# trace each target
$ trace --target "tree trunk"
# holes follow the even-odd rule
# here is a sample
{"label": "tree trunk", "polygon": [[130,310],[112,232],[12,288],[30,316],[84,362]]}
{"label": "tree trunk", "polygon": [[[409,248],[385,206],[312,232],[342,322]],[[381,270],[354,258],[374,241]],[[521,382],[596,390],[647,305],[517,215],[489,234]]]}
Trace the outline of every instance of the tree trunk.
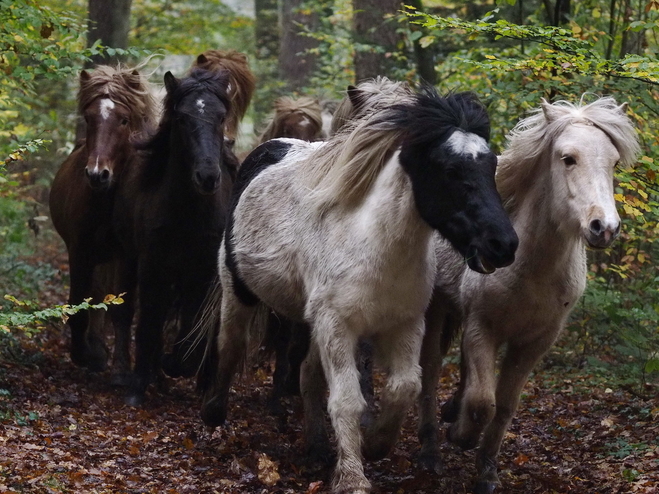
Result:
{"label": "tree trunk", "polygon": [[388,15],[396,15],[402,8],[402,0],[353,0],[353,7],[355,11],[353,23],[354,42],[359,45],[354,56],[356,82],[381,75],[395,78],[395,70],[397,66],[395,59],[392,55],[397,49],[398,34],[396,32],[398,25],[395,19],[384,17]]}
{"label": "tree trunk", "polygon": [[317,31],[319,22],[318,8],[311,13],[302,12],[301,7],[307,0],[282,0],[281,5],[280,29],[281,35],[279,58],[279,71],[281,80],[286,81],[289,91],[298,91],[303,87],[308,85],[310,78],[316,67],[317,57],[303,52],[317,46],[318,42],[314,39],[300,34],[301,29],[299,23],[305,26],[312,31]]}
{"label": "tree trunk", "polygon": [[[434,45],[425,48],[420,45],[419,38],[413,42],[414,55],[416,63],[417,73],[420,79],[432,85],[437,84],[437,75],[435,69],[435,62]],[[417,11],[424,12],[422,0],[409,0],[405,3],[415,8]],[[428,31],[418,24],[410,24],[410,29],[412,32],[421,31],[422,35],[426,35]]]}
{"label": "tree trunk", "polygon": [[254,111],[256,125],[269,112],[272,102],[270,97],[272,90],[278,82],[278,62],[280,38],[278,19],[278,0],[255,0],[255,28],[256,64],[255,71],[258,81],[259,87],[266,90],[256,92],[252,101],[252,107]]}
{"label": "tree trunk", "polygon": [[[99,38],[105,47],[126,49],[128,45],[128,34],[130,26],[130,14],[131,0],[89,0],[89,32],[87,38],[87,44],[90,48]],[[109,55],[99,55],[92,58],[93,64],[107,64],[116,63],[121,57],[114,55]]]}

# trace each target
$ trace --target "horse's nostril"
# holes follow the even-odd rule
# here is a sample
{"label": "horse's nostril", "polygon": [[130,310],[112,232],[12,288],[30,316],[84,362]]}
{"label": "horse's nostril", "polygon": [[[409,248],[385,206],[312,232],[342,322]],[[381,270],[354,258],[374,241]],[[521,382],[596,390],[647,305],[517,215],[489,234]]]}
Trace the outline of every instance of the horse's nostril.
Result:
{"label": "horse's nostril", "polygon": [[592,233],[596,235],[600,235],[603,231],[603,226],[601,221],[597,219],[590,221],[590,223],[589,228]]}
{"label": "horse's nostril", "polygon": [[100,177],[100,181],[103,183],[108,182],[110,178],[110,171],[107,169],[105,169],[101,172]]}
{"label": "horse's nostril", "polygon": [[500,252],[502,248],[502,244],[498,239],[492,238],[488,240],[489,247],[490,247],[492,251],[496,252]]}
{"label": "horse's nostril", "polygon": [[91,178],[91,173],[88,168],[85,168],[85,174],[87,178]]}

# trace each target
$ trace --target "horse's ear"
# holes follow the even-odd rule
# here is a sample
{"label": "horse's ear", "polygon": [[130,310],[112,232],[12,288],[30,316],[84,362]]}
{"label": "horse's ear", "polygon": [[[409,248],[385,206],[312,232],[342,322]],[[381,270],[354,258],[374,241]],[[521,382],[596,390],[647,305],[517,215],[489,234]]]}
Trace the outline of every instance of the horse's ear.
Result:
{"label": "horse's ear", "polygon": [[86,70],[82,70],[80,74],[80,80],[82,81],[86,81],[90,80],[91,76]]}
{"label": "horse's ear", "polygon": [[350,84],[347,89],[347,94],[350,101],[352,105],[354,110],[359,110],[365,103],[362,91],[361,91],[356,87]]}
{"label": "horse's ear", "polygon": [[169,71],[165,73],[164,77],[164,81],[167,92],[167,93],[171,94],[173,92],[178,88],[179,84],[179,80]]}
{"label": "horse's ear", "polygon": [[197,65],[202,65],[208,62],[208,60],[206,56],[202,53],[197,58]]}
{"label": "horse's ear", "polygon": [[542,98],[541,101],[541,107],[544,114],[546,120],[549,122],[554,121],[557,116],[555,109],[546,99]]}
{"label": "horse's ear", "polygon": [[627,102],[623,102],[618,108],[621,114],[625,115],[626,114],[629,107],[629,105]]}
{"label": "horse's ear", "polygon": [[129,86],[135,89],[139,89],[140,88],[142,84],[140,76],[140,74],[137,70],[133,70],[130,75],[131,76],[125,76],[124,78],[128,86]]}

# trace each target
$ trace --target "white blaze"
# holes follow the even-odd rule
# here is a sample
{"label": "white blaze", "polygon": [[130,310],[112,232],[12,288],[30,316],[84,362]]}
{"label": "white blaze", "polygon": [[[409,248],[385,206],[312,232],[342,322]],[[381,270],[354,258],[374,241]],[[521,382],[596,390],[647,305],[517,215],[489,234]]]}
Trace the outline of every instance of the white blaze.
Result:
{"label": "white blaze", "polygon": [[101,117],[106,120],[109,116],[111,111],[115,107],[115,103],[111,100],[109,98],[105,98],[100,100],[100,109]]}
{"label": "white blaze", "polygon": [[487,153],[489,149],[485,140],[481,137],[472,133],[468,133],[459,129],[454,131],[450,138],[447,140],[447,144],[450,146],[451,150],[457,154],[470,154],[475,158],[480,153]]}
{"label": "white blaze", "polygon": [[202,99],[198,99],[196,102],[196,105],[200,114],[202,114],[204,113],[205,103]]}

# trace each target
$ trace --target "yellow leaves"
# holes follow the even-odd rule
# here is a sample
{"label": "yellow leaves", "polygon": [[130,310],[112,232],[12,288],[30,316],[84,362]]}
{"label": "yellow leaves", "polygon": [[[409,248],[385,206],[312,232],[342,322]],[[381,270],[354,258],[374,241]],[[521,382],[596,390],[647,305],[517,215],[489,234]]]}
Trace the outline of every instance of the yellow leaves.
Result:
{"label": "yellow leaves", "polygon": [[24,42],[24,38],[22,36],[18,35],[14,35],[14,40],[20,43],[20,42]]}
{"label": "yellow leaves", "polygon": [[495,56],[491,55],[485,55],[486,60],[487,59],[494,60],[497,58]]}
{"label": "yellow leaves", "polygon": [[274,486],[280,479],[280,475],[278,472],[278,468],[276,463],[271,460],[265,453],[259,455],[257,468],[258,470],[258,477],[261,482],[266,485],[270,487]]}
{"label": "yellow leaves", "polygon": [[103,301],[104,304],[113,305],[118,305],[124,303],[123,294],[124,296],[126,292],[122,293],[117,296],[110,294],[106,295]]}
{"label": "yellow leaves", "polygon": [[435,37],[433,36],[425,36],[419,39],[419,44],[422,48],[426,48],[435,42]]}

